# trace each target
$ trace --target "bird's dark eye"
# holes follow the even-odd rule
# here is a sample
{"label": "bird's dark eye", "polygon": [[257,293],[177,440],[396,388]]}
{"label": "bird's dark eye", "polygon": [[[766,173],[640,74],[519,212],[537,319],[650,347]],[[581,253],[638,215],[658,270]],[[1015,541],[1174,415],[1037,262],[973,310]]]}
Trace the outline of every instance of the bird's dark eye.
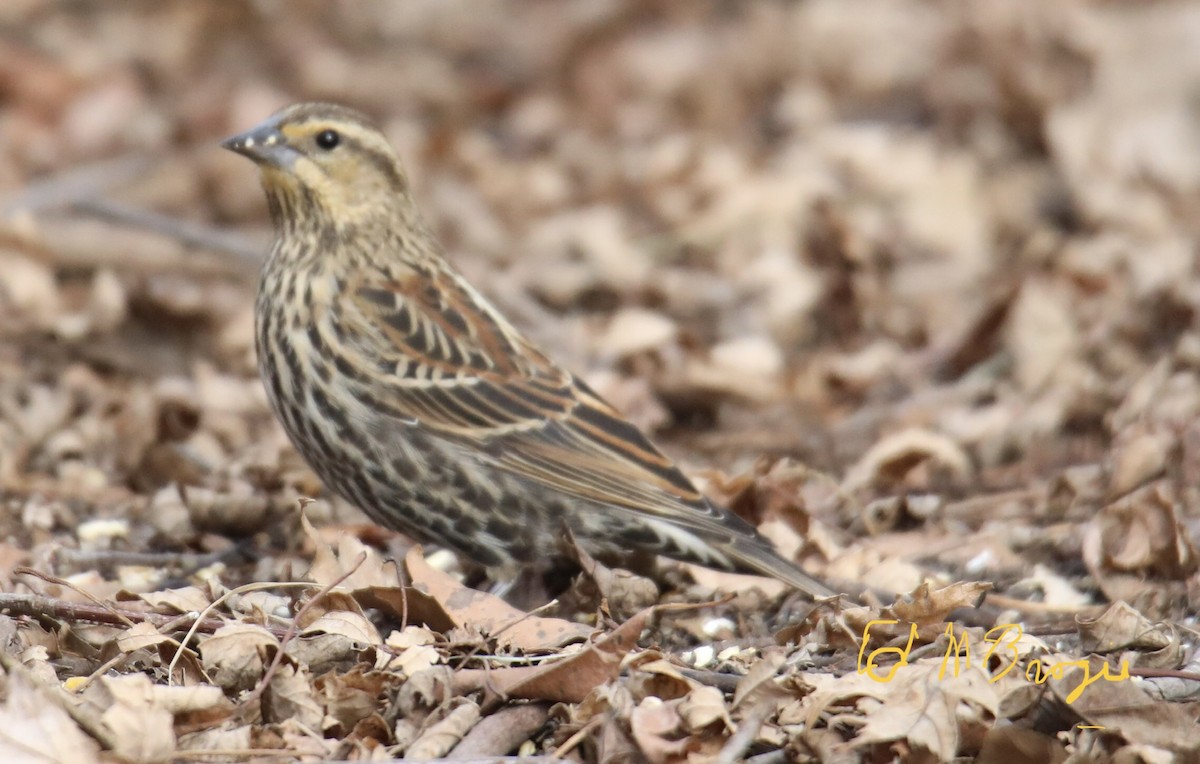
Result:
{"label": "bird's dark eye", "polygon": [[318,133],[314,139],[318,147],[324,150],[331,150],[338,146],[340,142],[340,137],[339,133],[331,129],[325,129]]}

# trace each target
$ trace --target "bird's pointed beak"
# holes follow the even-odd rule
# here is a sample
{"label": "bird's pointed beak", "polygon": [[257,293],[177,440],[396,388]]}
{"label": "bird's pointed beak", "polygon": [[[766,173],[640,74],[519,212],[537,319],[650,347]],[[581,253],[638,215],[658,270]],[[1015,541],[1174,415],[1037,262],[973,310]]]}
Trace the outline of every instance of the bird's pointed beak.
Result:
{"label": "bird's pointed beak", "polygon": [[247,157],[258,164],[269,165],[282,168],[289,167],[299,155],[298,151],[289,145],[285,137],[274,120],[269,120],[249,130],[226,139],[219,144],[224,148]]}

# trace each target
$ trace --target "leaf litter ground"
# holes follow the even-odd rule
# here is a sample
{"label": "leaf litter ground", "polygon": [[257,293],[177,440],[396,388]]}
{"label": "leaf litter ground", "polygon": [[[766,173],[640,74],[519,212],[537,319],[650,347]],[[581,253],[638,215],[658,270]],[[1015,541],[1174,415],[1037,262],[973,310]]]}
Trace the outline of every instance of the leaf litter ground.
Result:
{"label": "leaf litter ground", "polygon": [[[713,762],[850,761],[1119,762],[1196,760],[1196,538],[1200,513],[1200,295],[1195,247],[1200,153],[1192,96],[1200,79],[1195,4],[1006,2],[602,3],[379,4],[75,3],[29,0],[0,8],[4,140],[0,157],[0,519],[0,756],[6,761],[466,760]],[[551,602],[519,607],[467,586],[452,555],[413,547],[325,494],[274,424],[253,369],[252,282],[268,236],[264,203],[250,170],[214,144],[291,100],[339,99],[376,114],[408,163],[424,206],[454,262],[516,321],[682,460],[696,480],[817,575],[871,587],[863,601],[804,602],[770,581],[667,565],[655,582],[578,557],[584,572]]]}

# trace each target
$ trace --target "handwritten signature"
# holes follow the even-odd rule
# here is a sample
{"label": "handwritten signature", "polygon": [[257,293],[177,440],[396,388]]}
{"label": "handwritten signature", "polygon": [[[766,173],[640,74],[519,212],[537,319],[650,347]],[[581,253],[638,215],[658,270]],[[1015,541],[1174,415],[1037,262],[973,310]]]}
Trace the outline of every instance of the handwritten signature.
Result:
{"label": "handwritten signature", "polygon": [[[917,636],[917,624],[910,624],[908,641],[904,647],[894,646],[878,647],[868,653],[872,627],[898,625],[898,620],[879,619],[868,622],[864,630],[857,663],[857,672],[881,683],[891,682],[900,670],[909,665],[908,659]],[[1111,675],[1108,663],[1103,664],[1098,672],[1093,674],[1088,659],[1047,664],[1040,659],[1032,659],[1025,669],[1026,680],[1042,685],[1051,678],[1062,679],[1071,668],[1082,669],[1084,679],[1064,698],[1069,705],[1078,699],[1086,688],[1101,679],[1112,682],[1123,681],[1130,678],[1128,661],[1122,661],[1119,674]],[[1004,624],[994,627],[985,633],[983,640],[988,646],[983,657],[983,663],[989,666],[992,658],[1008,655],[1009,659],[1003,670],[989,678],[989,683],[997,682],[1011,672],[1018,664],[1020,656],[1017,646],[1023,635],[1023,629],[1017,624]],[[939,680],[944,680],[949,666],[953,677],[957,677],[963,666],[971,668],[970,635],[963,630],[956,636],[953,624],[948,624],[945,633],[949,641],[938,675]],[[896,655],[896,662],[887,666],[884,672],[880,674],[880,659]]]}

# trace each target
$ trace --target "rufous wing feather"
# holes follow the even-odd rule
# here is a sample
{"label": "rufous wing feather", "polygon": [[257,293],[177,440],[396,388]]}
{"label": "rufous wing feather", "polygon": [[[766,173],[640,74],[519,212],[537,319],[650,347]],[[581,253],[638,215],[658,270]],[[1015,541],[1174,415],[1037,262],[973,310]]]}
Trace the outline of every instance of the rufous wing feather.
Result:
{"label": "rufous wing feather", "polygon": [[386,348],[395,356],[370,359],[377,369],[393,369],[385,402],[398,416],[463,447],[464,456],[483,460],[518,478],[550,489],[566,497],[684,531],[725,554],[724,565],[775,576],[815,596],[831,596],[835,593],[784,560],[750,525],[712,505],[666,455],[591,389],[542,355],[460,278],[443,270],[433,273],[409,273],[390,282],[354,285],[353,313],[345,317],[352,332],[362,336],[361,347]]}

